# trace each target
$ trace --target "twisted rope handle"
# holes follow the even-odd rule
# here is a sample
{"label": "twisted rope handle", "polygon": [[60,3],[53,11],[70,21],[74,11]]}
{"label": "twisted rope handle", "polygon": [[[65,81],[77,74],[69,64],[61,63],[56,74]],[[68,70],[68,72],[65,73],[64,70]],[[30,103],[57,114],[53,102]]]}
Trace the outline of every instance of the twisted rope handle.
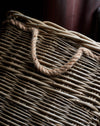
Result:
{"label": "twisted rope handle", "polygon": [[14,25],[25,31],[29,31],[32,32],[32,41],[31,39],[32,43],[32,49],[31,49],[33,61],[36,68],[42,73],[49,76],[54,76],[65,73],[67,70],[71,69],[76,62],[80,59],[83,53],[95,59],[100,61],[100,56],[98,56],[92,53],[90,49],[84,47],[80,47],[77,51],[75,55],[71,58],[69,62],[68,62],[64,65],[58,68],[51,69],[44,67],[46,66],[41,65],[38,58],[37,57],[36,50],[36,46],[38,37],[39,31],[37,28],[29,27],[22,23],[16,20],[10,19],[12,20],[8,20],[5,22],[3,23],[9,22]]}
{"label": "twisted rope handle", "polygon": [[100,57],[92,53],[91,50],[88,49],[84,47],[80,47],[77,51],[75,55],[71,58],[71,60],[64,65],[58,68],[52,69],[46,68],[45,66],[41,65],[38,58],[37,57],[36,50],[36,46],[39,32],[38,29],[34,28],[33,30],[32,28],[32,56],[35,67],[42,73],[49,76],[54,76],[65,73],[66,71],[73,67],[73,66],[81,57],[83,53],[97,60],[99,60],[100,58]]}

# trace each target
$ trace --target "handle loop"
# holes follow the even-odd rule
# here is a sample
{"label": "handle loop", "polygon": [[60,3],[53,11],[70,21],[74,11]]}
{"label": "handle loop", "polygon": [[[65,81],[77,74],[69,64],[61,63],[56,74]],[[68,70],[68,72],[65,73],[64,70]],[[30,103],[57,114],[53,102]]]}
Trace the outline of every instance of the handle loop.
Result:
{"label": "handle loop", "polygon": [[[38,58],[37,57],[36,50],[36,46],[39,32],[40,31],[36,28],[31,27],[33,26],[29,26],[25,25],[25,24],[13,19],[9,19],[11,20],[7,20],[7,21],[3,23],[10,22],[12,24],[25,31],[29,31],[32,32],[32,40],[31,38],[32,44],[32,49],[31,49],[33,61],[36,68],[42,73],[49,76],[54,76],[65,73],[67,70],[71,69],[76,62],[80,59],[83,54],[83,53],[95,59],[100,61],[100,56],[98,56],[92,53],[93,52],[89,49],[84,47],[80,47],[77,51],[75,55],[69,60],[71,61],[69,61],[64,65],[58,68],[51,69],[44,67],[46,66],[41,65]],[[80,34],[80,36],[84,37],[84,36]],[[97,43],[93,41],[96,45]],[[92,40],[91,43],[92,44]],[[92,45],[90,46],[92,47]],[[99,47],[99,44],[98,45]]]}
{"label": "handle loop", "polygon": [[58,68],[51,69],[44,67],[46,66],[41,65],[38,58],[37,57],[36,51],[36,47],[39,31],[39,30],[35,28],[33,29],[32,30],[32,56],[35,67],[42,73],[49,76],[54,76],[65,73],[67,70],[71,69],[76,62],[80,59],[83,53],[97,60],[99,60],[100,59],[99,56],[96,55],[91,52],[92,51],[84,47],[80,47],[77,51],[75,55],[71,58],[71,60],[64,65]]}

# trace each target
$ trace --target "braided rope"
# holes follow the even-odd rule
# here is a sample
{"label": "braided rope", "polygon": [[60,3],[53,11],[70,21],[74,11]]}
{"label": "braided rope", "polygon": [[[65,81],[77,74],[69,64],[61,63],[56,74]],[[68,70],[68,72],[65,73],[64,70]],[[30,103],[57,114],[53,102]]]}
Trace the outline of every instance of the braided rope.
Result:
{"label": "braided rope", "polygon": [[42,73],[49,76],[54,76],[65,73],[67,71],[72,68],[75,63],[80,59],[83,54],[83,53],[93,58],[93,59],[100,60],[100,57],[92,53],[93,52],[89,49],[84,47],[80,47],[77,51],[75,55],[71,58],[69,62],[68,62],[64,65],[58,68],[51,69],[44,67],[46,66],[41,65],[38,58],[37,57],[36,51],[36,47],[39,31],[37,28],[32,28],[34,27],[27,26],[23,23],[13,19],[9,19],[11,20],[7,20],[6,22],[9,22],[14,25],[25,31],[31,31],[32,33],[32,40],[31,38],[32,44],[32,49],[31,49],[33,61],[34,64],[37,69],[38,70]]}

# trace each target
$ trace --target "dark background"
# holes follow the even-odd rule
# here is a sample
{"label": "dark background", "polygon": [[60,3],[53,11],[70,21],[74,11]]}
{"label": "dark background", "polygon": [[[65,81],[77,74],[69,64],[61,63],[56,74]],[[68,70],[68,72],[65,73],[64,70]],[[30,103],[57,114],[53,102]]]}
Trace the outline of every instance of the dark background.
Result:
{"label": "dark background", "polygon": [[20,12],[32,17],[36,18],[40,20],[42,20],[43,14],[43,4],[44,0],[32,0],[31,2],[27,0],[26,2],[26,0],[22,1],[19,2],[19,1],[14,0],[12,1],[7,2],[9,1],[2,1],[2,3],[0,5],[0,22],[1,24],[2,20],[4,20],[8,11],[11,10],[13,10],[20,11]]}
{"label": "dark background", "polygon": [[100,0],[34,0],[30,1],[26,0],[28,1],[8,1],[2,1],[0,5],[0,25],[3,20],[5,20],[6,14],[9,10],[14,10],[19,11],[24,14],[40,20],[48,20],[56,23],[70,30],[74,30],[84,34],[96,40],[96,41],[100,41],[100,36],[99,38],[100,30],[100,7],[99,9],[100,4]]}

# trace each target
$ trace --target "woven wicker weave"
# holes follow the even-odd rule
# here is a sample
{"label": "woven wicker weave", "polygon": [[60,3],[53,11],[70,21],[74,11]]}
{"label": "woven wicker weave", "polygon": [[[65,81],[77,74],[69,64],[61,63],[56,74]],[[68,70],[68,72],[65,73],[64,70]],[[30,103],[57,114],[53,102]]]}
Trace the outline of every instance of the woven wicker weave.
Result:
{"label": "woven wicker weave", "polygon": [[3,24],[0,33],[0,126],[100,126],[100,44],[83,35],[73,31],[69,31],[53,23],[49,22],[42,22],[32,18],[26,16],[18,12],[14,11],[10,11],[5,22]]}

